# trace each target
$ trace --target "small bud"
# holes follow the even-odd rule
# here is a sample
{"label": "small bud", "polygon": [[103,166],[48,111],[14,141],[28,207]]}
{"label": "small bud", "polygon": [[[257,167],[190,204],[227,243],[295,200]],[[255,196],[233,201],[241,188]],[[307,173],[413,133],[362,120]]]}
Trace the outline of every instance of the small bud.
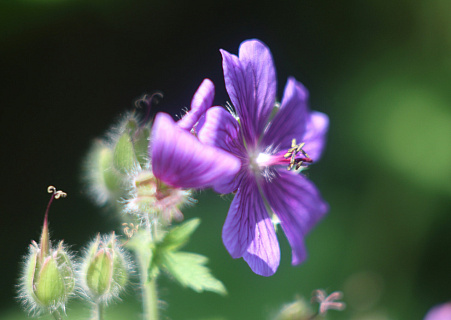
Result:
{"label": "small bud", "polygon": [[102,239],[99,234],[94,241],[89,246],[82,261],[81,270],[81,280],[83,288],[89,298],[96,302],[101,302],[106,303],[118,297],[125,287],[128,281],[130,270],[131,269],[129,260],[121,248],[116,244],[117,240],[114,233],[109,236],[104,236]]}
{"label": "small bud", "polygon": [[48,205],[44,220],[41,238],[39,245],[33,240],[30,246],[29,252],[25,260],[24,268],[20,283],[19,297],[22,299],[24,305],[28,311],[37,315],[47,312],[51,313],[59,309],[65,310],[65,303],[74,291],[75,283],[74,268],[71,255],[64,246],[62,240],[55,249],[51,245],[48,228],[48,211],[53,200],[67,195],[61,191],[56,191],[55,187],[49,187],[48,191],[53,193]]}
{"label": "small bud", "polygon": [[118,199],[120,199],[123,194],[122,183],[123,175],[117,170],[115,168],[113,164],[113,150],[108,145],[101,141],[95,141],[95,142],[89,153],[84,165],[86,174],[85,180],[89,186],[89,193],[95,202],[99,205],[103,205],[109,202],[115,204]]}
{"label": "small bud", "polygon": [[295,301],[291,303],[284,305],[274,319],[277,320],[309,320],[314,318],[314,314],[311,309],[308,303],[304,299],[297,297]]}

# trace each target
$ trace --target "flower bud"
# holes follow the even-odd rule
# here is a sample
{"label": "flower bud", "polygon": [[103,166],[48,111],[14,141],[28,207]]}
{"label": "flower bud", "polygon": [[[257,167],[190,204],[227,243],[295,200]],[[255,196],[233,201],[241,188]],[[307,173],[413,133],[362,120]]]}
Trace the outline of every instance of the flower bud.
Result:
{"label": "flower bud", "polygon": [[308,303],[303,299],[298,297],[294,302],[284,305],[274,319],[277,320],[308,320],[314,318],[314,314],[311,309]]}
{"label": "flower bud", "polygon": [[34,240],[30,246],[29,252],[25,259],[23,272],[19,286],[19,295],[25,307],[32,313],[39,314],[46,312],[52,313],[58,309],[65,310],[65,303],[74,291],[75,283],[74,266],[72,262],[72,257],[61,241],[56,248],[52,248],[49,236],[48,223],[47,219],[48,215],[48,210],[53,200],[67,195],[61,191],[57,191],[54,187],[49,187],[49,192],[53,194],[48,206],[45,217],[39,246]]}
{"label": "flower bud", "polygon": [[83,259],[81,268],[82,284],[85,291],[89,298],[96,302],[108,302],[113,299],[118,297],[127,284],[130,271],[130,262],[121,248],[117,245],[115,233],[101,238],[99,234],[94,241],[89,246]]}
{"label": "flower bud", "polygon": [[85,180],[89,187],[89,193],[95,202],[99,205],[103,205],[109,202],[115,204],[121,197],[123,193],[122,181],[124,177],[118,170],[116,170],[113,164],[114,150],[104,142],[100,141],[95,141],[84,164],[85,168]]}

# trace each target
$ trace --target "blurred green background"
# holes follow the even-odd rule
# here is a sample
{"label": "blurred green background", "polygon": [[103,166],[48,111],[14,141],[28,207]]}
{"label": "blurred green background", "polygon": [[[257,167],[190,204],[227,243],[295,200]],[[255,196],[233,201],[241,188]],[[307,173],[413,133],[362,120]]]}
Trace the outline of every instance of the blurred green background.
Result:
{"label": "blurred green background", "polygon": [[[0,121],[2,163],[0,319],[27,319],[14,298],[21,259],[32,239],[38,239],[48,198],[46,187],[52,184],[70,195],[52,206],[50,218],[53,239],[63,239],[77,251],[98,233],[118,229],[118,219],[106,209],[98,209],[89,201],[80,178],[82,161],[93,139],[100,136],[142,94],[161,89],[166,98],[153,110],[180,114],[180,108],[188,106],[193,93],[204,77],[210,77],[217,85],[215,104],[223,104],[227,99],[222,75],[220,47],[236,54],[240,42],[249,38],[260,38],[272,51],[278,73],[279,99],[288,76],[293,75],[310,89],[312,108],[328,113],[331,120],[328,145],[324,158],[307,172],[330,204],[330,213],[307,238],[309,258],[302,266],[292,268],[290,249],[283,234],[279,234],[282,258],[278,273],[267,279],[253,274],[243,260],[232,260],[222,244],[221,230],[232,196],[221,197],[208,191],[196,193],[197,205],[184,211],[185,217],[201,216],[203,222],[186,250],[208,255],[213,273],[227,285],[229,296],[221,297],[211,293],[197,294],[164,279],[159,282],[163,319],[270,319],[283,304],[293,301],[298,294],[309,299],[313,289],[344,290],[347,309],[342,312],[331,311],[328,319],[421,319],[431,306],[451,299],[451,4],[448,0],[394,1],[354,0],[236,1],[10,0],[0,2]],[[106,319],[139,319],[139,303],[136,299],[137,286],[131,286],[123,302],[108,309]],[[67,312],[69,319],[87,319],[87,306],[73,301]]]}

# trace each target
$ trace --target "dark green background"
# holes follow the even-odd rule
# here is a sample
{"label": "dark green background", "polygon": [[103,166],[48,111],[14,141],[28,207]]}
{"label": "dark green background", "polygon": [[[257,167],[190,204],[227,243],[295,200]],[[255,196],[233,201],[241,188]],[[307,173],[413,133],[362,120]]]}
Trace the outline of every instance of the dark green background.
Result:
{"label": "dark green background", "polygon": [[[153,110],[180,114],[180,108],[188,106],[193,93],[204,77],[210,77],[217,85],[215,104],[224,104],[227,98],[222,77],[220,47],[236,54],[240,42],[249,38],[259,38],[271,48],[278,73],[279,99],[288,76],[293,75],[310,89],[312,108],[329,114],[331,121],[328,146],[322,161],[311,168],[307,174],[318,185],[331,208],[329,215],[307,238],[309,260],[299,267],[290,267],[290,249],[282,232],[279,236],[282,254],[281,266],[275,276],[268,279],[254,275],[243,261],[231,259],[222,244],[221,230],[232,196],[219,197],[208,191],[196,194],[199,204],[185,211],[185,217],[201,216],[203,223],[186,249],[209,256],[212,272],[228,286],[229,294],[226,298],[209,293],[197,294],[165,280],[161,280],[162,315],[171,319],[267,319],[298,294],[307,298],[314,289],[343,290],[348,307],[344,312],[330,312],[330,319],[420,319],[431,306],[451,299],[451,197],[451,4],[448,0],[344,1],[329,0],[265,1],[184,1],[12,0],[0,2],[0,86],[1,174],[1,236],[0,319],[26,319],[14,298],[21,258],[32,239],[38,239],[48,196],[45,189],[50,183],[69,193],[68,198],[55,203],[50,214],[53,239],[64,239],[76,251],[97,233],[118,229],[118,220],[106,210],[98,209],[87,200],[80,177],[82,160],[94,138],[100,136],[143,93],[161,90],[166,98]],[[138,319],[140,309],[135,297],[136,286],[131,286],[124,303],[110,308],[106,319]],[[78,319],[79,310],[86,315],[85,307],[69,303],[68,319]]]}

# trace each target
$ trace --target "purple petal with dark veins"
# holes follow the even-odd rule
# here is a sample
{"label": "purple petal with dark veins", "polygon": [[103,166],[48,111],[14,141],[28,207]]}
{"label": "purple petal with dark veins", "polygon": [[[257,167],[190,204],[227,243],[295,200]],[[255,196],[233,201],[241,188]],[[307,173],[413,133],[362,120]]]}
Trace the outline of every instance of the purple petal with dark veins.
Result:
{"label": "purple petal with dark veins", "polygon": [[[239,125],[236,119],[227,111],[221,107],[212,107],[206,112],[205,116],[199,122],[197,127],[199,140],[204,144],[217,147],[229,152],[242,159],[245,159],[245,150],[240,137]],[[229,193],[237,189],[241,178],[237,175],[228,181],[223,179],[222,183],[215,184],[215,191],[221,193]]]}
{"label": "purple petal with dark veins", "polygon": [[244,155],[244,147],[240,138],[239,125],[237,120],[227,111],[221,107],[211,107],[206,113],[204,118],[199,122],[198,129],[198,137],[201,142],[205,144],[221,148],[236,155]]}
{"label": "purple petal with dark veins", "polygon": [[195,136],[179,127],[168,114],[158,113],[155,119],[152,130],[152,140],[149,149],[151,154],[152,168],[154,175],[159,179],[172,186],[182,188],[203,188],[216,185],[224,180],[229,180],[239,171],[241,164],[238,158],[220,149],[202,144]]}
{"label": "purple petal with dark veins", "polygon": [[315,185],[303,176],[290,171],[280,169],[275,173],[275,177],[270,182],[263,185],[263,191],[272,209],[279,219],[283,230],[292,248],[292,265],[301,264],[306,258],[306,252],[304,244],[304,237],[325,214],[328,210],[328,205],[324,201]]}
{"label": "purple petal with dark veins", "polygon": [[298,143],[301,143],[305,130],[309,112],[307,103],[308,97],[308,92],[306,88],[292,77],[290,77],[286,84],[282,101],[281,106],[264,135],[263,144],[265,147],[270,145],[282,149],[290,148],[292,140],[294,137]]}
{"label": "purple petal with dark veins", "polygon": [[226,88],[230,98],[240,118],[243,129],[243,133],[247,143],[254,146],[263,132],[275,102],[276,87],[277,85],[274,65],[270,51],[263,43],[257,40],[249,40],[242,43],[239,50],[239,57],[222,50],[224,76]]}
{"label": "purple petal with dark veins", "polygon": [[212,106],[214,97],[215,90],[214,85],[212,81],[208,79],[204,79],[194,95],[191,104],[191,108],[189,112],[182,117],[177,123],[181,128],[190,131],[203,114],[207,111],[206,110]]}
{"label": "purple petal with dark veins", "polygon": [[249,109],[249,113],[252,118],[255,127],[257,131],[255,133],[259,136],[263,131],[274,106],[277,87],[276,73],[271,53],[267,46],[258,40],[253,39],[244,42],[240,45],[239,52],[239,59],[245,71],[247,81],[253,84],[253,92],[247,92],[254,97],[254,105],[245,106]]}
{"label": "purple petal with dark veins", "polygon": [[314,162],[318,161],[321,157],[322,153],[326,143],[326,138],[329,125],[329,119],[327,115],[320,112],[314,111],[311,112],[307,121],[306,130],[301,142],[305,142],[304,150],[308,153],[309,157],[313,159]]}
{"label": "purple petal with dark veins", "polygon": [[233,258],[243,257],[255,273],[264,276],[269,276],[275,273],[280,261],[280,252],[278,243],[274,228],[266,210],[263,200],[260,194],[254,177],[248,177],[241,185],[231,205],[224,225],[222,234],[224,244]]}

